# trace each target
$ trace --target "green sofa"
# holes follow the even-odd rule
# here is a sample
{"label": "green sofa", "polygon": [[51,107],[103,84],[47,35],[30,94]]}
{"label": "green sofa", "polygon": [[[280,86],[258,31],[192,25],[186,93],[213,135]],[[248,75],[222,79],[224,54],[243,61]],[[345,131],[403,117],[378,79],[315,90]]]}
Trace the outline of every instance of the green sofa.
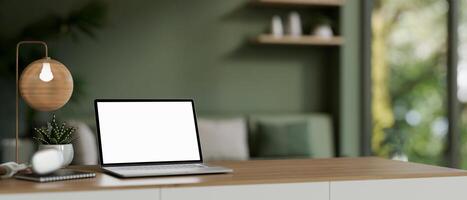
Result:
{"label": "green sofa", "polygon": [[304,114],[257,114],[228,116],[222,115],[200,115],[198,123],[203,153],[206,160],[230,160],[263,159],[300,158],[304,157],[315,158],[334,157],[334,131],[331,117],[327,114],[317,113],[308,113]]}

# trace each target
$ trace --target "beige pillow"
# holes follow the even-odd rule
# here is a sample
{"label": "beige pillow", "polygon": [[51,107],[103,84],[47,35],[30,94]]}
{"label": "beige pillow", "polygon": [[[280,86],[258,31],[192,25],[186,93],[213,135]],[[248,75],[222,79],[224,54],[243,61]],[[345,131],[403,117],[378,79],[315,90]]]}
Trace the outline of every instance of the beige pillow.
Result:
{"label": "beige pillow", "polygon": [[204,160],[247,160],[249,157],[249,153],[247,139],[247,129],[246,120],[242,118],[214,119],[202,118],[198,120],[198,126],[201,143],[201,146]]}

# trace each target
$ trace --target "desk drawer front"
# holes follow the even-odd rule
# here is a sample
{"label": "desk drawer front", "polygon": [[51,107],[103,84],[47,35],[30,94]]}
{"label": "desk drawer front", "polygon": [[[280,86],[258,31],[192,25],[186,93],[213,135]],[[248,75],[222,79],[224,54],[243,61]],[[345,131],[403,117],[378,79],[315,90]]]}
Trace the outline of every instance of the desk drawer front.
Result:
{"label": "desk drawer front", "polygon": [[11,200],[105,200],[109,199],[114,200],[159,200],[160,189],[141,189],[129,190],[131,189],[123,190],[111,190],[96,191],[76,192],[56,192],[38,193],[16,194],[12,194],[0,195],[0,199]]}
{"label": "desk drawer front", "polygon": [[467,197],[467,177],[443,177],[439,178],[425,178],[403,179],[374,180],[364,181],[353,181],[331,182],[330,186],[331,194],[331,200],[384,200],[407,199],[436,200],[446,199],[453,200],[465,200]]}
{"label": "desk drawer front", "polygon": [[279,184],[240,185],[224,186],[188,187],[190,188],[161,188],[161,200],[181,200],[192,199],[215,200],[220,200],[218,199],[227,200],[250,199],[281,200],[291,199],[296,200],[329,200],[329,182],[318,182],[316,183],[301,183]]}

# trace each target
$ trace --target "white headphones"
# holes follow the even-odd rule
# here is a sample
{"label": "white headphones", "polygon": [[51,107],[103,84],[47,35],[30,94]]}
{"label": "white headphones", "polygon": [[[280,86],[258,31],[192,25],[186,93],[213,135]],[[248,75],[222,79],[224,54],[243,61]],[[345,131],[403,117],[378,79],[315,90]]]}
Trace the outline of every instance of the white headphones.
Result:
{"label": "white headphones", "polygon": [[[47,174],[55,171],[61,168],[64,159],[62,153],[55,149],[44,149],[36,152],[33,156],[31,160],[31,166],[33,171],[38,174]],[[0,164],[0,167],[4,169],[4,174],[0,174],[0,178],[7,178],[11,177],[19,171],[26,169],[30,167],[25,164],[20,164],[13,162],[8,162],[6,163]]]}

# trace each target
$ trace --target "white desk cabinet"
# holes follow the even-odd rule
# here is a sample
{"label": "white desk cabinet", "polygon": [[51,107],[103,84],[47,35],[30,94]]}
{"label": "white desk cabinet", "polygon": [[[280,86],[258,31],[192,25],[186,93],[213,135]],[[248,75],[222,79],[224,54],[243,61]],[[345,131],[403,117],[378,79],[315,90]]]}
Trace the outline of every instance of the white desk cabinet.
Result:
{"label": "white desk cabinet", "polygon": [[400,179],[376,180],[349,181],[333,182],[330,183],[331,196],[330,200],[395,200],[399,199],[418,200],[463,200],[467,199],[467,177],[439,177],[437,178],[422,178]]}
{"label": "white desk cabinet", "polygon": [[276,184],[241,185],[229,186],[211,186],[199,187],[177,188],[165,188],[161,189],[161,200],[182,200],[191,199],[214,200],[235,200],[244,199],[285,200],[289,199],[298,200],[329,200],[329,182],[318,182],[314,183],[298,183]]}
{"label": "white desk cabinet", "polygon": [[73,192],[61,192],[39,193],[34,193],[12,194],[0,195],[0,199],[9,200],[160,200],[160,189],[126,189],[124,190],[109,190],[95,191]]}

